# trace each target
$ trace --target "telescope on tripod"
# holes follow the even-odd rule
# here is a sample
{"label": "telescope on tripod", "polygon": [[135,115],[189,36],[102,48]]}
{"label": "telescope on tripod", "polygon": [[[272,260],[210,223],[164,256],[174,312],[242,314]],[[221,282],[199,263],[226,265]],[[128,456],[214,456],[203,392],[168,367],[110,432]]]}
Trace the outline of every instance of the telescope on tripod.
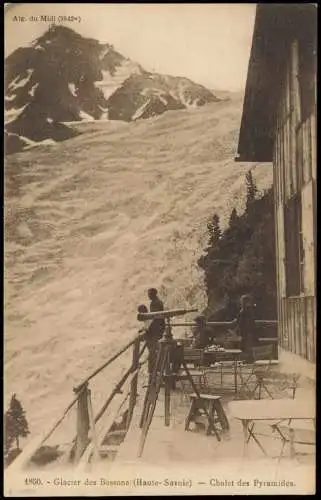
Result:
{"label": "telescope on tripod", "polygon": [[142,313],[138,313],[137,317],[138,321],[144,321],[154,319],[163,319],[161,318],[168,319],[176,316],[180,316],[193,312],[198,312],[198,310],[194,308],[195,309],[176,309],[161,311],[150,312]]}
{"label": "telescope on tripod", "polygon": [[190,313],[199,311],[194,308],[192,309],[175,309],[162,311],[148,312],[139,312],[137,316],[137,321],[150,321],[156,319],[164,319],[166,322],[166,326],[165,333],[164,337],[168,339],[172,337],[172,331],[171,318],[184,315]]}
{"label": "telescope on tripod", "polygon": [[[165,426],[170,426],[170,397],[172,386],[172,381],[175,374],[172,373],[170,360],[175,344],[172,334],[171,318],[199,311],[193,307],[192,309],[175,309],[163,311],[147,312],[139,312],[136,318],[140,321],[148,321],[156,319],[165,319],[166,323],[165,332],[163,336],[158,342],[158,346],[157,359],[149,381],[145,396],[143,410],[140,422],[140,426],[142,431],[139,447],[139,456],[142,455],[146,439],[153,417],[157,402],[160,389],[164,382],[164,414]],[[181,363],[195,394],[201,401],[199,392],[195,384],[182,355]],[[215,432],[214,423],[204,404],[204,410]]]}

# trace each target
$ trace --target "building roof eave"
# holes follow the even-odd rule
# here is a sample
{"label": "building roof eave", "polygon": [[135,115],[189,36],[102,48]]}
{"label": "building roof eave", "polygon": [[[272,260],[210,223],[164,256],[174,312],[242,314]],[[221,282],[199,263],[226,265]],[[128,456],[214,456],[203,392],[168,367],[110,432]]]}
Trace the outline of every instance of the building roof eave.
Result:
{"label": "building roof eave", "polygon": [[273,162],[273,154],[275,127],[276,108],[282,86],[283,70],[288,54],[288,47],[294,37],[303,37],[312,32],[317,18],[314,4],[257,4],[256,15],[246,85],[238,148],[238,162]]}

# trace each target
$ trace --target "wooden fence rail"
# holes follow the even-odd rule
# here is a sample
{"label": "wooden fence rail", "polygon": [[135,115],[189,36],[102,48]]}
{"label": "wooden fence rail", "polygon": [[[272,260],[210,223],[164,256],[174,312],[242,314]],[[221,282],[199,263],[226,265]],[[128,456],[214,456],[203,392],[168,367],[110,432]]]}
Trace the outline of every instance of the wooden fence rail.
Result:
{"label": "wooden fence rail", "polygon": [[[232,321],[225,321],[223,322],[206,322],[205,324],[209,326],[234,327],[238,325]],[[278,325],[278,321],[276,320],[255,320],[255,324],[258,326],[276,326]],[[193,327],[197,326],[195,322],[183,322],[181,323],[174,323],[170,326],[175,327],[181,327],[186,326]]]}
{"label": "wooden fence rail", "polygon": [[140,337],[140,335],[136,335],[135,338],[118,351],[112,356],[102,365],[93,372],[82,382],[76,387],[74,389],[75,392],[80,391],[83,385],[87,384],[88,382],[108,366],[114,361],[122,354],[130,348]]}
{"label": "wooden fence rail", "polygon": [[[121,393],[123,387],[130,375],[132,375],[132,379],[130,385],[130,393],[129,408],[127,420],[127,428],[130,422],[137,395],[137,383],[139,367],[139,361],[146,348],[146,342],[140,351],[141,336],[139,335],[132,341],[123,348],[105,363],[91,375],[74,390],[78,392],[77,423],[77,433],[75,441],[75,452],[74,459],[77,464],[82,456],[90,441],[89,434],[90,427],[92,431],[92,437],[95,436],[95,426],[107,410],[116,395]],[[126,371],[118,382],[105,402],[95,417],[90,415],[88,404],[89,389],[88,388],[88,381],[98,374],[101,370],[105,368],[121,354],[131,347],[133,345],[133,354],[131,366]],[[92,426],[89,425],[92,419]]]}

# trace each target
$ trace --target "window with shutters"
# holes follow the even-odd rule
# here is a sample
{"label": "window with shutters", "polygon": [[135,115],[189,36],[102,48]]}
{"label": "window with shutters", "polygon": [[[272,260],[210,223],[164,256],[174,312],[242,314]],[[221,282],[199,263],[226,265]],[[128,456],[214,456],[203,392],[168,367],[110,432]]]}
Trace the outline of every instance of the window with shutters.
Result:
{"label": "window with shutters", "polygon": [[301,197],[301,193],[297,193],[289,199],[285,206],[284,213],[285,245],[285,263],[286,285],[286,293],[288,297],[295,296],[299,296],[304,290],[304,253],[302,229],[302,218]]}

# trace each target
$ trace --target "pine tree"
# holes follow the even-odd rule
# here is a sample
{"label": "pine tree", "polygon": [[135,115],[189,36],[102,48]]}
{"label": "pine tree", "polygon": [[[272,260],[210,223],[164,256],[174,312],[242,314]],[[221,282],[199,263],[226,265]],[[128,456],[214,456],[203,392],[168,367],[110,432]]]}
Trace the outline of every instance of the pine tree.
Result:
{"label": "pine tree", "polygon": [[5,415],[5,448],[9,454],[12,445],[15,440],[17,450],[20,450],[19,443],[19,437],[26,437],[29,433],[28,423],[25,416],[25,412],[19,400],[17,399],[14,393],[11,399],[10,406]]}
{"label": "pine tree", "polygon": [[232,228],[236,226],[238,217],[237,214],[237,212],[235,208],[233,208],[231,214],[230,213],[229,223],[229,227]]}
{"label": "pine tree", "polygon": [[11,422],[9,415],[9,414],[8,410],[5,414],[4,423],[4,453],[5,457],[7,457],[11,451],[13,442],[14,442],[14,438],[12,432],[10,432]]}
{"label": "pine tree", "polygon": [[222,232],[220,228],[220,219],[217,213],[215,213],[212,218],[211,221],[209,221],[207,225],[209,236],[209,246],[211,247],[215,245],[220,239],[222,235]]}
{"label": "pine tree", "polygon": [[257,312],[260,317],[266,319],[275,319],[276,315],[275,241],[274,226],[273,189],[267,190],[262,196],[258,196],[258,191],[251,172],[247,172],[246,181],[247,196],[245,213],[238,215],[235,208],[231,212],[228,226],[218,237],[214,235],[214,222],[217,227],[218,216],[207,226],[211,235],[209,245],[206,250],[206,255],[199,260],[198,265],[203,269],[208,299],[208,311],[215,311],[217,307],[224,303],[230,312],[231,308],[230,304],[238,304],[240,296],[245,293],[250,293],[254,296],[257,306]]}
{"label": "pine tree", "polygon": [[249,207],[256,198],[258,193],[258,190],[255,182],[253,178],[251,170],[249,170],[246,174],[246,208],[248,209]]}

